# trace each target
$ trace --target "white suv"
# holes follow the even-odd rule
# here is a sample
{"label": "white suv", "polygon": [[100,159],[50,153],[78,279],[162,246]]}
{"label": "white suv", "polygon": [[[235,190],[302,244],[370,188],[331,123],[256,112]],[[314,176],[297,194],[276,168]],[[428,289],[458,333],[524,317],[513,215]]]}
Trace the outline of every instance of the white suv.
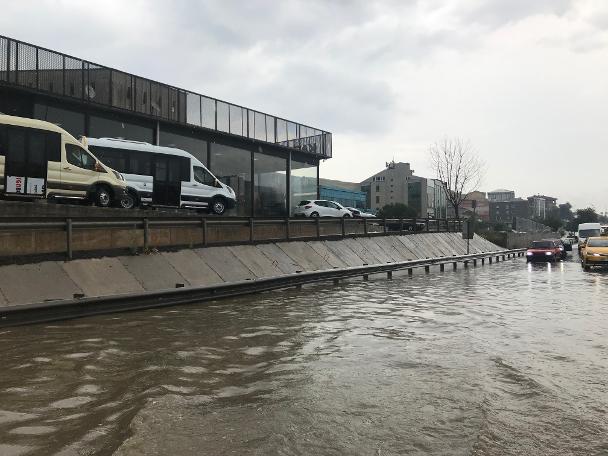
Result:
{"label": "white suv", "polygon": [[294,210],[294,216],[315,217],[339,217],[350,218],[352,217],[352,213],[338,203],[332,201],[322,200],[305,200],[300,202]]}

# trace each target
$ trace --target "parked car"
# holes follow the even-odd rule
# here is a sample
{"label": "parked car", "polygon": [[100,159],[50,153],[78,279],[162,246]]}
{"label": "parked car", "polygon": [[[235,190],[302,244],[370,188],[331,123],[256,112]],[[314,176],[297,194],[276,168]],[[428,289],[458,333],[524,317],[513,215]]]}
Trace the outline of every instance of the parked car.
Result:
{"label": "parked car", "polygon": [[373,218],[377,217],[374,214],[363,211],[363,210],[351,207],[346,207],[346,209],[350,211],[353,216],[353,217],[360,218]]}
{"label": "parked car", "polygon": [[592,237],[596,237],[601,235],[601,227],[600,223],[584,223],[578,225],[577,237],[579,238],[578,245],[579,255],[582,257],[583,244],[587,238]]}
{"label": "parked car", "polygon": [[294,210],[294,216],[315,217],[340,217],[349,218],[353,217],[351,212],[336,202],[324,200],[302,200]]}
{"label": "parked car", "polygon": [[63,129],[49,122],[0,114],[0,196],[11,198],[21,198],[32,199],[49,198],[90,201],[101,207],[120,204],[126,195],[127,186],[123,176],[97,159],[84,145]]}
{"label": "parked car", "polygon": [[562,256],[562,252],[555,240],[548,239],[548,240],[533,241],[526,253],[527,262],[535,261],[539,261],[548,262],[546,261],[555,262],[561,260]]}
{"label": "parked car", "polygon": [[587,270],[594,266],[608,266],[608,237],[604,236],[600,237],[588,237],[582,247],[581,259],[581,263],[584,269]]}

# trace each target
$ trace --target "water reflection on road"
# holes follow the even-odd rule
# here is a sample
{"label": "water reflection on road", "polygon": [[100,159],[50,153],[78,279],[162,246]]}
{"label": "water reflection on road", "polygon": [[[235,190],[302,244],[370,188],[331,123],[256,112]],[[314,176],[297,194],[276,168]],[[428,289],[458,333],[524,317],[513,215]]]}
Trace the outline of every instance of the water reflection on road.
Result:
{"label": "water reflection on road", "polygon": [[36,454],[180,454],[285,454],[362,455],[445,454],[503,455],[508,454],[608,454],[608,390],[607,386],[608,274],[603,272],[584,273],[576,262],[527,265],[521,260],[464,270],[374,280],[269,293],[197,307],[193,306],[107,316],[0,331],[2,375],[0,379],[0,455]]}

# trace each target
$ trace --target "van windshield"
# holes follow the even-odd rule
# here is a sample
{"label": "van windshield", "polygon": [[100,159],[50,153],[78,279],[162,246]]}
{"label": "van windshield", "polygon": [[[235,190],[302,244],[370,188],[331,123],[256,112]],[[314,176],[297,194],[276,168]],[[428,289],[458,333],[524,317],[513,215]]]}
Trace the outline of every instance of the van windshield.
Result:
{"label": "van windshield", "polygon": [[598,229],[588,229],[586,230],[580,230],[579,233],[579,237],[583,238],[594,237],[600,236],[600,230]]}
{"label": "van windshield", "polygon": [[205,185],[212,186],[215,184],[215,178],[204,168],[198,166],[194,166],[194,177],[195,181]]}

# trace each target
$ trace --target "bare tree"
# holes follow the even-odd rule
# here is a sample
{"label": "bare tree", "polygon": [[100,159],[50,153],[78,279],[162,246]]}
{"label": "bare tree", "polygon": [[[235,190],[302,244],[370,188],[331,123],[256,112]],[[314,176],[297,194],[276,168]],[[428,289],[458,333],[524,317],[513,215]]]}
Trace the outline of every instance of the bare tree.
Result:
{"label": "bare tree", "polygon": [[458,138],[445,138],[430,146],[430,154],[432,165],[438,179],[442,181],[445,190],[447,202],[454,208],[456,218],[458,218],[460,205],[471,191],[477,190],[483,178],[485,165],[479,157],[469,142]]}

